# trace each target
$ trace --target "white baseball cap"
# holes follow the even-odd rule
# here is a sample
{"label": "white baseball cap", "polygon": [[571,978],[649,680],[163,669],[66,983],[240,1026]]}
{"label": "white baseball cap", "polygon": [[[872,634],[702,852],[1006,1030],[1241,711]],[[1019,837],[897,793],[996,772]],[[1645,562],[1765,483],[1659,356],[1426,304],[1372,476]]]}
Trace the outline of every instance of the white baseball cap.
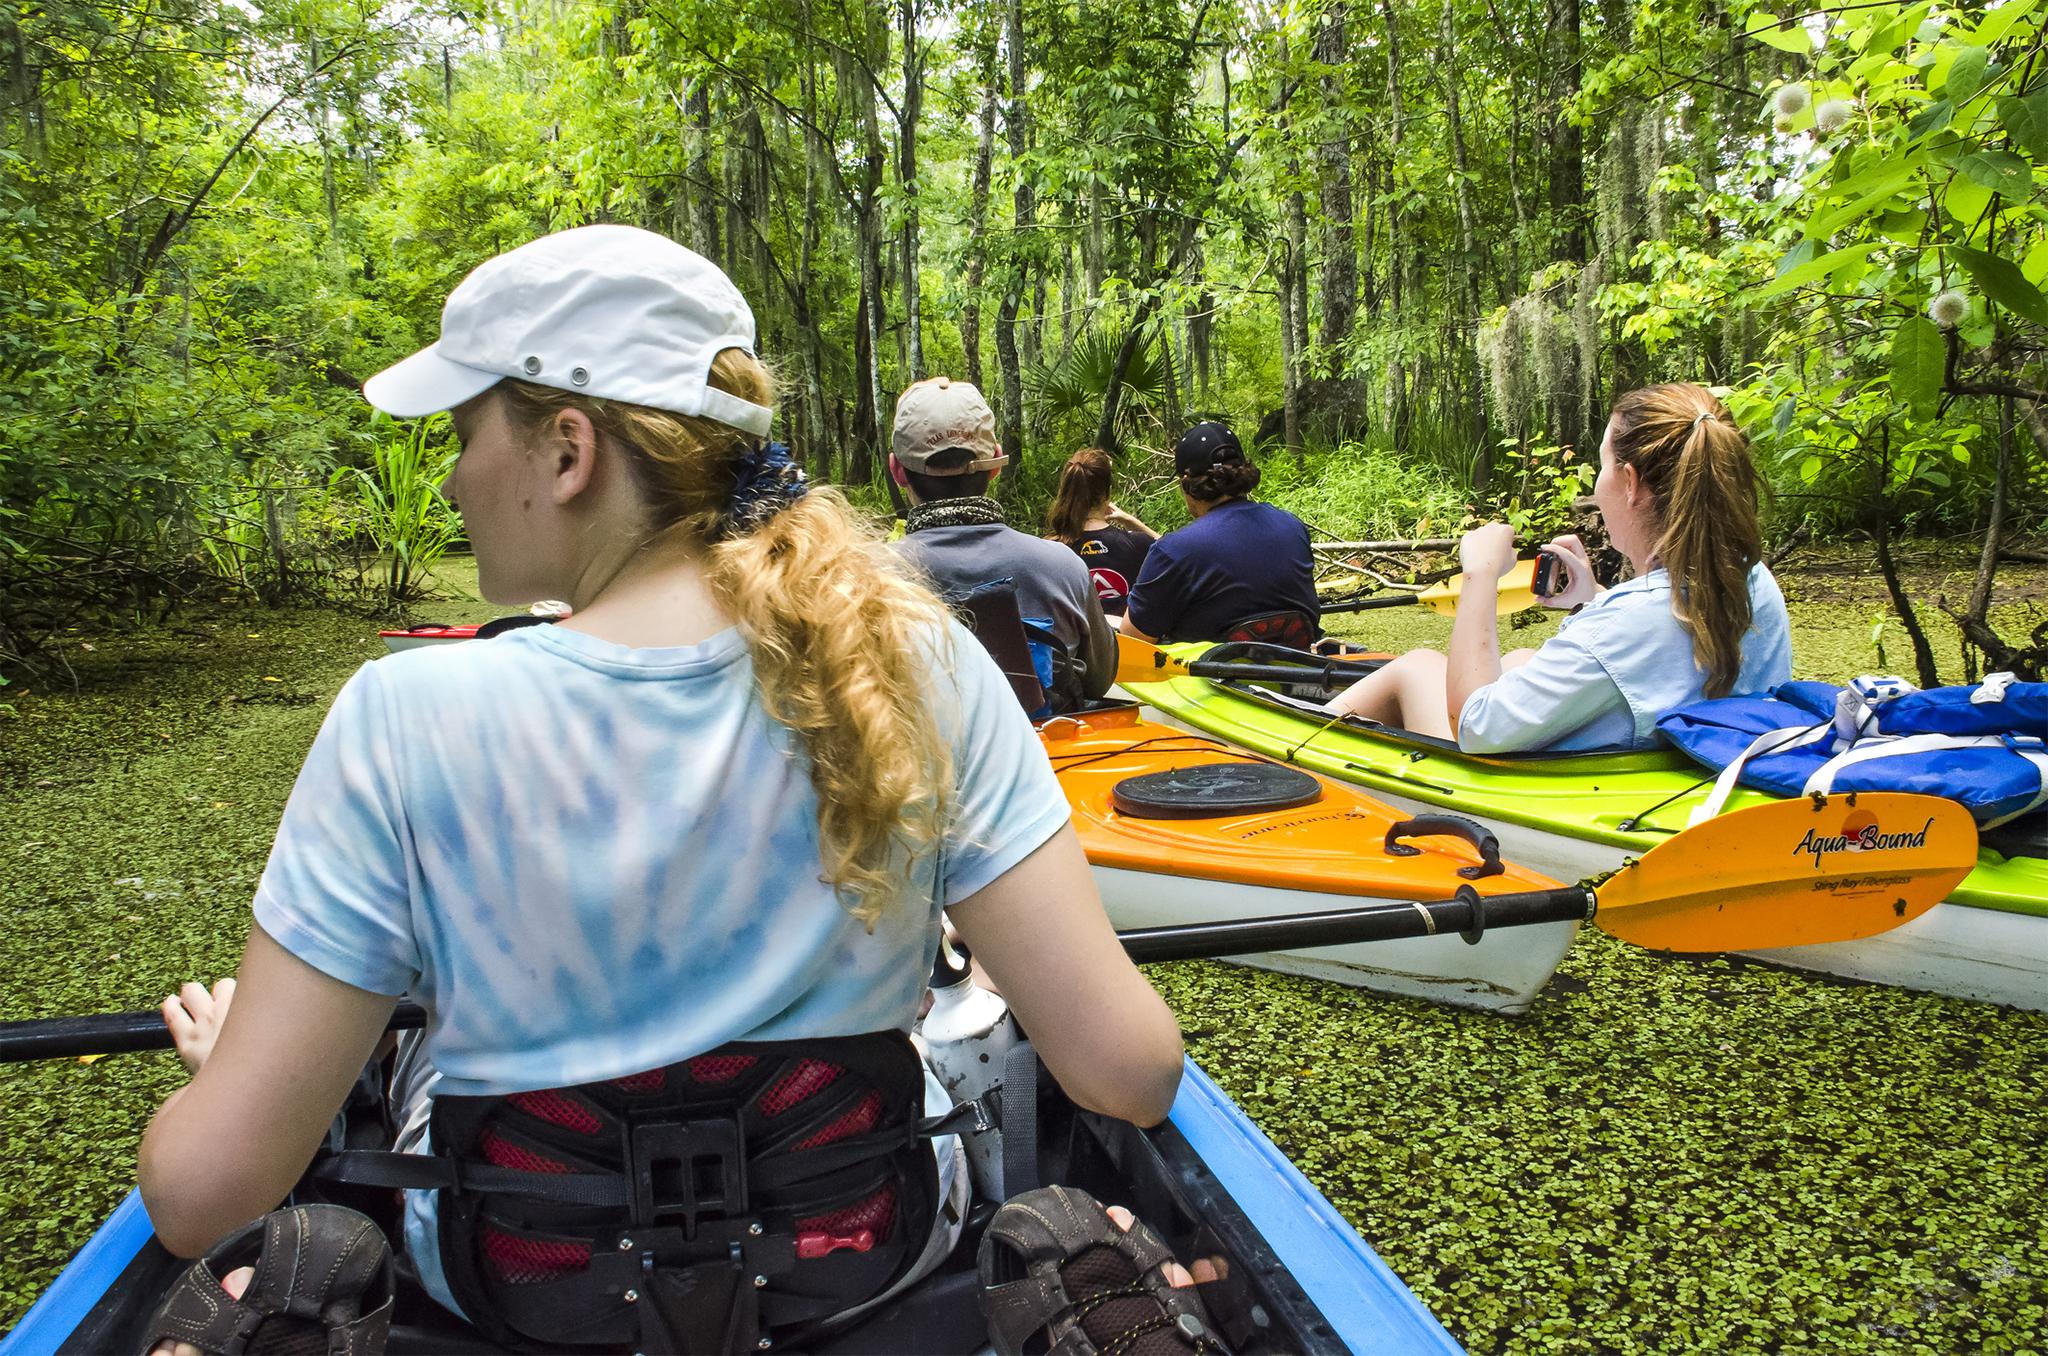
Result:
{"label": "white baseball cap", "polygon": [[755,324],[746,302],[725,274],[707,259],[656,233],[621,225],[592,225],[544,236],[482,263],[453,290],[443,308],[440,340],[364,382],[364,395],[374,406],[402,419],[419,417],[457,407],[507,377],[578,393],[712,419],[762,437],[770,431],[773,411],[708,385],[712,360],[724,349],[754,350]]}

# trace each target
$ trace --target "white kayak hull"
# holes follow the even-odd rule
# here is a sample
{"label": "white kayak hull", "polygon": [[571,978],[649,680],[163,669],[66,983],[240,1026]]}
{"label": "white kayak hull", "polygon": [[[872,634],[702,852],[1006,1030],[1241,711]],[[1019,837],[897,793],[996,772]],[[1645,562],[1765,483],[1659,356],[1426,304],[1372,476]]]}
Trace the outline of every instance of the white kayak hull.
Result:
{"label": "white kayak hull", "polygon": [[[1577,936],[1576,921],[1501,929],[1470,943],[1453,934],[1233,957],[1234,963],[1325,980],[1378,993],[1512,1015],[1528,1010]],[[1092,870],[1111,922],[1119,930],[1335,911],[1375,902],[1367,897],[1261,887],[1096,865]]]}
{"label": "white kayak hull", "polygon": [[[2048,1012],[2048,918],[1945,902],[1913,921],[1878,936],[1854,941],[1737,953],[1785,967],[1842,978]],[[1503,859],[1563,881],[1576,881],[1617,868],[1627,853],[1621,848],[1524,825],[1493,820],[1467,806],[1454,811],[1482,821],[1497,837]],[[1404,797],[1375,784],[1368,793],[1398,808],[1415,812],[1444,812],[1440,803]],[[1153,706],[1145,706],[1146,719],[1210,735]]]}

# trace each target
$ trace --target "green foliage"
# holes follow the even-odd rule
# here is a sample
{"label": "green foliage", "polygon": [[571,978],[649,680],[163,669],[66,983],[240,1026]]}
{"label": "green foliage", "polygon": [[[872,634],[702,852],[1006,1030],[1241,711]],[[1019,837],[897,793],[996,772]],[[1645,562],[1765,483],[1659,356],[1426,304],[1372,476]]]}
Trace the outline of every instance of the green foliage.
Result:
{"label": "green foliage", "polygon": [[334,472],[334,487],[353,488],[361,513],[360,524],[381,555],[383,601],[396,607],[421,597],[428,585],[433,567],[462,533],[461,521],[439,491],[460,452],[445,437],[438,417],[415,421],[396,436],[388,436],[374,447],[372,468],[342,467]]}
{"label": "green foliage", "polygon": [[[1115,371],[1116,358],[1128,335],[1123,331],[1092,329],[1054,359],[1026,366],[1021,377],[1036,416],[1060,432],[1092,437]],[[1158,407],[1166,392],[1166,373],[1154,343],[1147,337],[1123,372],[1119,413],[1120,436],[1127,442],[1143,424],[1158,424]]]}
{"label": "green foliage", "polygon": [[1517,536],[1529,541],[1546,541],[1567,531],[1574,521],[1573,506],[1579,498],[1591,492],[1598,468],[1596,459],[1568,447],[1535,444],[1519,449],[1509,442],[1502,444],[1496,467],[1496,478],[1509,489],[1502,496],[1502,515],[1515,529]]}

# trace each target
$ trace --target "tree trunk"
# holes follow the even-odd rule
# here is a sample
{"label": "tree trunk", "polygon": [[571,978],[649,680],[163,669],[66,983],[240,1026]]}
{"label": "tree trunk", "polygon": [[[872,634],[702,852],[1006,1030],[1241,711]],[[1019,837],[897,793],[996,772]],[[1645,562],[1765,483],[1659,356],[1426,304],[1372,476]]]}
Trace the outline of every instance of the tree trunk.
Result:
{"label": "tree trunk", "polygon": [[859,182],[854,198],[861,305],[857,353],[866,355],[859,365],[862,388],[854,451],[849,480],[866,484],[886,442],[882,431],[888,417],[881,374],[884,300],[883,239],[880,197],[885,157],[877,109],[879,92],[853,55],[841,53],[837,61],[838,84],[843,96],[855,98],[863,148]]}
{"label": "tree trunk", "polygon": [[1022,283],[1019,271],[1013,268],[1009,273],[999,308],[996,344],[1001,384],[1001,400],[999,408],[999,436],[1003,448],[1010,458],[1014,484],[1014,471],[1021,461],[1023,429],[1020,364],[1017,339],[1019,294]]}
{"label": "tree trunk", "polygon": [[[1386,77],[1389,136],[1387,164],[1387,187],[1390,195],[1399,195],[1404,189],[1398,179],[1405,141],[1405,122],[1400,75],[1400,39],[1398,14],[1392,0],[1382,0],[1386,62]],[[1411,281],[1407,255],[1411,247],[1405,209],[1397,197],[1388,210],[1388,299],[1399,326]],[[1397,350],[1388,367],[1387,378],[1391,433],[1396,451],[1406,448],[1410,422],[1407,371],[1403,355]]]}
{"label": "tree trunk", "polygon": [[688,148],[688,179],[693,212],[691,248],[708,259],[716,259],[720,252],[717,194],[712,175],[709,144],[711,119],[708,90],[701,80],[690,88],[685,101],[686,114],[690,125]]}
{"label": "tree trunk", "polygon": [[1981,624],[1988,624],[1988,610],[1997,565],[2002,547],[2014,443],[2014,400],[2008,395],[1999,398],[2000,420],[1996,469],[1980,561],[1966,608],[1967,615]]}
{"label": "tree trunk", "polygon": [[1325,376],[1339,378],[1344,370],[1343,343],[1350,336],[1357,305],[1357,263],[1354,236],[1355,211],[1352,190],[1350,136],[1352,121],[1342,72],[1348,61],[1345,0],[1334,0],[1315,42],[1314,57],[1327,70],[1322,79],[1324,134],[1319,146],[1322,240],[1321,315],[1318,339]]}
{"label": "tree trunk", "polygon": [[[748,222],[752,272],[759,295],[765,300],[777,287],[777,273],[769,229],[773,220],[772,201],[773,164],[758,104],[750,101],[743,120],[747,166],[745,212]],[[772,350],[780,347],[766,337],[777,332],[777,322],[782,314],[780,307],[767,307],[759,320],[764,348]]]}
{"label": "tree trunk", "polygon": [[1548,0],[1548,42],[1551,49],[1548,140],[1550,152],[1549,197],[1555,258],[1583,264],[1587,258],[1584,210],[1584,172],[1582,130],[1566,116],[1566,106],[1579,92],[1582,73],[1580,0]]}
{"label": "tree trunk", "polygon": [[803,107],[803,134],[805,146],[804,213],[793,292],[793,321],[796,333],[803,336],[807,351],[806,392],[810,407],[809,433],[822,447],[804,449],[814,468],[829,476],[835,473],[836,439],[831,438],[824,396],[824,355],[822,327],[811,313],[816,259],[823,229],[822,188],[830,168],[824,158],[829,154],[818,120],[817,73],[815,50],[810,46],[810,7],[806,1],[803,8],[806,48],[800,67],[800,90]]}
{"label": "tree trunk", "polygon": [[966,298],[962,308],[961,333],[969,380],[978,388],[986,390],[982,358],[981,292],[987,261],[987,222],[991,184],[993,144],[998,95],[994,34],[992,29],[976,49],[976,64],[982,80],[977,147],[971,183],[969,241],[965,270]]}
{"label": "tree trunk", "polygon": [[1012,461],[1009,468],[1013,484],[1021,484],[1023,423],[1023,405],[1019,356],[1019,314],[1028,282],[1025,261],[1032,246],[1031,231],[1035,216],[1035,192],[1025,161],[1029,145],[1024,24],[1022,0],[1007,0],[1005,20],[1009,83],[1005,122],[1014,178],[1013,199],[1014,225],[1010,254],[1011,262],[999,322],[998,347],[1003,379],[1002,442]]}
{"label": "tree trunk", "polygon": [[1462,116],[1454,7],[1446,2],[1441,11],[1438,54],[1447,94],[1447,117],[1456,181],[1455,196],[1460,239],[1461,315],[1457,350],[1451,357],[1466,389],[1465,400],[1477,446],[1471,488],[1479,495],[1487,494],[1492,477],[1492,441],[1488,427],[1482,373],[1476,350],[1476,335],[1482,308],[1480,292],[1478,235]]}
{"label": "tree trunk", "polygon": [[1103,224],[1105,193],[1099,177],[1091,175],[1088,188],[1088,208],[1085,256],[1086,298],[1090,314],[1099,302],[1105,272]]}
{"label": "tree trunk", "polygon": [[904,221],[902,243],[902,283],[906,336],[907,382],[915,382],[924,378],[924,359],[921,335],[921,304],[919,267],[920,227],[917,139],[923,92],[923,71],[917,31],[917,0],[901,0],[900,13],[904,92],[901,103],[900,142],[897,174],[904,198]]}

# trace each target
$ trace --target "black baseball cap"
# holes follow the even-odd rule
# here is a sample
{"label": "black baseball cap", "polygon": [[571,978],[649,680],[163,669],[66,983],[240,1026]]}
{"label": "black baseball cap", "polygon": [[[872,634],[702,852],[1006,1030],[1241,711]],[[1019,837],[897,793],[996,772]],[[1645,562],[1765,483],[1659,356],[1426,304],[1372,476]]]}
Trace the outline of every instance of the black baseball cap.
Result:
{"label": "black baseball cap", "polygon": [[1195,425],[1182,435],[1175,448],[1175,474],[1183,476],[1210,469],[1218,465],[1245,460],[1242,448],[1235,434],[1221,422],[1208,421]]}

